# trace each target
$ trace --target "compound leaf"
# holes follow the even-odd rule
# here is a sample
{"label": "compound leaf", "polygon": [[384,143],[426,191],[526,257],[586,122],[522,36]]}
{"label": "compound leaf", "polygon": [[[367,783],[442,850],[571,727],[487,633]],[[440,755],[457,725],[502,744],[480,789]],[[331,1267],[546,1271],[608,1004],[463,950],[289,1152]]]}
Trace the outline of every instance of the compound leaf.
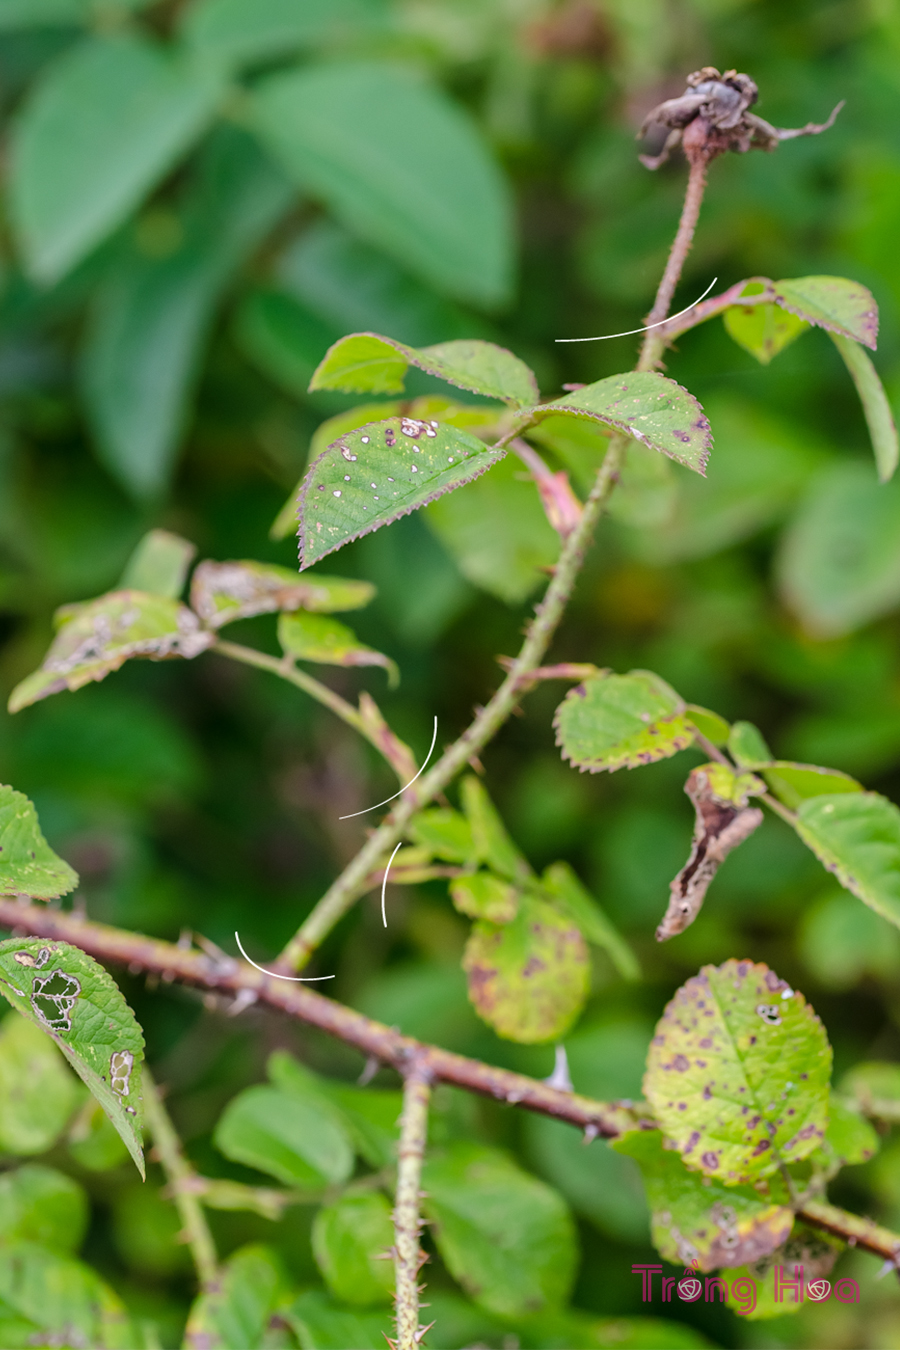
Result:
{"label": "compound leaf", "polygon": [[361,608],[371,601],[377,591],[371,583],[309,573],[303,576],[288,568],[252,561],[226,562],[204,561],[195,569],[191,587],[191,605],[207,626],[216,629],[236,620],[264,613],[302,609],[317,613],[328,613]]}
{"label": "compound leaf", "polygon": [[571,690],[557,709],[554,719],[557,745],[561,747],[563,758],[583,772],[614,771],[625,766],[632,768],[671,756],[690,745],[693,739],[693,730],[679,697],[663,680],[652,672],[633,671],[623,676],[602,673]]}
{"label": "compound leaf", "polygon": [[300,611],[279,616],[278,637],[285,654],[295,659],[344,666],[383,666],[387,671],[390,685],[395,686],[399,681],[399,673],[395,663],[387,656],[363,644],[347,626],[328,616]]}
{"label": "compound leaf", "polygon": [[348,1304],[366,1306],[389,1302],[394,1288],[394,1274],[392,1262],[383,1258],[395,1244],[390,1204],[380,1191],[357,1195],[348,1194],[318,1210],[312,1227],[312,1245],[314,1257],[329,1289],[336,1298]]}
{"label": "compound leaf", "polygon": [[643,1089],[664,1134],[673,1141],[688,1167],[733,1185],[776,1173],[780,1164],[804,1158],[818,1146],[825,1134],[832,1053],[823,1026],[805,1000],[765,965],[731,959],[719,967],[707,966],[678,990],[659,1023],[648,1053]]}
{"label": "compound leaf", "polygon": [[505,449],[487,446],[468,433],[447,424],[403,417],[392,417],[380,423],[371,423],[341,436],[313,462],[302,483],[299,504],[301,570],[350,541],[404,516],[486,471],[506,454]]}
{"label": "compound leaf", "polygon": [[874,350],[877,344],[878,326],[878,310],[874,297],[866,287],[857,282],[838,277],[824,276],[813,276],[775,282],[773,286],[776,303],[784,309],[811,324],[862,343]]}
{"label": "compound leaf", "polygon": [[78,877],[74,870],[49,847],[41,831],[36,811],[29,799],[9,786],[0,784],[0,894],[24,894],[33,899],[50,900],[68,893],[78,884]]}
{"label": "compound leaf", "polygon": [[143,1178],[141,1070],[144,1046],[142,1033],[117,984],[99,964],[79,949],[65,943],[13,938],[0,943],[0,991],[20,1014],[51,1037],[98,1101],[125,1144]]}
{"label": "compound leaf", "polygon": [[717,713],[697,705],[687,704],[686,709],[690,723],[696,730],[714,745],[719,746],[727,745],[731,730],[729,723]]}
{"label": "compound leaf", "polygon": [[591,418],[616,431],[620,431],[703,475],[712,443],[710,426],[701,406],[693,396],[674,381],[655,372],[636,372],[625,375],[618,375],[590,384],[555,401],[530,410],[534,420],[561,414]]}
{"label": "compound leaf", "polygon": [[808,798],[799,805],[795,825],[797,833],[828,870],[834,873],[841,884],[883,917],[900,927],[900,809],[886,798],[874,792],[832,793]]}
{"label": "compound leaf", "polygon": [[857,388],[872,443],[879,478],[882,483],[886,482],[894,475],[900,456],[900,443],[894,417],[883,386],[872,361],[857,343],[837,333],[832,333],[832,338],[840,353]]}

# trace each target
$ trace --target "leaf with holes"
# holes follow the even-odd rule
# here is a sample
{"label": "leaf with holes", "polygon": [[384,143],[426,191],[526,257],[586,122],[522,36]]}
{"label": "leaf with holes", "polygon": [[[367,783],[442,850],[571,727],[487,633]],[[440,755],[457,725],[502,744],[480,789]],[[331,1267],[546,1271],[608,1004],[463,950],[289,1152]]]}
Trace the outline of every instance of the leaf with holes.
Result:
{"label": "leaf with holes", "polygon": [[874,297],[866,287],[855,281],[832,276],[813,276],[773,282],[776,303],[784,309],[811,324],[862,343],[874,350],[877,344],[878,326],[878,310]]}
{"label": "leaf with holes", "polygon": [[794,1219],[790,1198],[780,1177],[774,1178],[771,1187],[730,1186],[688,1170],[676,1151],[666,1149],[659,1130],[631,1131],[610,1143],[615,1152],[634,1158],[640,1167],[651,1211],[651,1238],[661,1257],[674,1264],[687,1265],[695,1261],[702,1272],[754,1263],[784,1243],[790,1234]]}
{"label": "leaf with holes", "polygon": [[694,734],[680,698],[659,676],[647,671],[633,671],[623,676],[602,673],[571,690],[557,709],[554,719],[557,745],[561,748],[562,756],[581,771],[594,773],[644,765],[673,755],[691,744]]}
{"label": "leaf with holes", "polygon": [[732,1185],[776,1173],[781,1164],[804,1158],[820,1145],[826,1131],[832,1054],[824,1028],[803,997],[765,965],[731,959],[719,967],[707,966],[677,991],[658,1024],[648,1052],[643,1091],[664,1134],[673,1141],[688,1167]]}
{"label": "leaf with holes", "polygon": [[880,481],[886,482],[894,475],[900,456],[900,442],[891,407],[881,381],[871,360],[858,344],[836,333],[831,335],[856,386],[868,428]]}
{"label": "leaf with holes", "polygon": [[502,458],[506,449],[487,446],[463,430],[432,420],[393,417],[344,434],[313,462],[302,483],[299,506],[301,571],[346,543],[396,520],[483,473]]}
{"label": "leaf with holes", "polygon": [[[799,337],[810,326],[805,320],[773,303],[743,306],[738,303],[725,311],[723,318],[725,328],[731,338],[764,365],[769,364],[773,358]],[[742,294],[761,293],[764,288],[761,283],[750,283]]]}
{"label": "leaf with holes", "polygon": [[759,771],[773,794],[791,809],[797,809],[804,800],[822,795],[863,793],[864,789],[856,780],[841,771],[787,761],[778,760],[759,765]]}
{"label": "leaf with holes", "polygon": [[900,811],[896,805],[876,792],[814,796],[802,802],[797,812],[795,827],[800,837],[841,884],[886,919],[900,927]]}
{"label": "leaf with holes", "polygon": [[530,415],[535,420],[560,414],[592,419],[616,431],[620,431],[703,475],[712,443],[710,426],[701,406],[693,396],[674,381],[654,372],[635,372],[615,376],[590,384],[551,403],[532,409]]}
{"label": "leaf with holes", "polygon": [[370,582],[309,574],[303,578],[288,568],[251,561],[225,562],[204,561],[195,569],[191,586],[191,603],[194,610],[209,627],[216,629],[236,620],[264,613],[302,609],[319,613],[325,613],[357,609],[369,603],[377,591]]}
{"label": "leaf with holes", "polygon": [[573,1023],[583,1007],[590,988],[590,961],[583,935],[575,923],[546,901],[527,893],[522,897],[516,918],[502,925],[480,921],[475,923],[466,946],[463,963],[468,978],[469,996],[477,1012],[501,1037],[523,1043],[541,1043],[559,1039]]}
{"label": "leaf with holes", "polygon": [[347,626],[326,615],[299,612],[281,615],[278,624],[278,639],[286,655],[299,660],[350,667],[379,665],[387,670],[389,683],[393,687],[399,683],[399,674],[396,664],[387,656],[363,644]]}
{"label": "leaf with holes", "polygon": [[309,390],[332,389],[363,393],[397,393],[403,391],[406,372],[411,365],[463,389],[519,407],[530,406],[540,397],[534,373],[518,357],[493,343],[476,339],[451,341],[419,349],[373,333],[358,333],[343,338],[329,349],[312,378]]}
{"label": "leaf with holes", "polygon": [[144,1046],[142,1034],[132,1012],[112,977],[89,955],[65,943],[13,938],[0,943],[0,991],[17,1011],[52,1038],[104,1110],[121,1137],[143,1178],[141,1070]]}
{"label": "leaf with holes", "polygon": [[0,784],[0,894],[24,894],[33,899],[55,899],[71,891],[78,883],[78,877],[74,870],[49,847],[41,831],[36,811],[29,799],[9,786]]}
{"label": "leaf with holes", "polygon": [[140,657],[158,660],[174,657],[194,658],[214,642],[213,634],[203,631],[195,614],[175,600],[134,590],[121,590],[88,602],[64,607],[55,616],[59,631],[40,668],[17,685],[9,699],[9,712],[16,712],[39,700],[66,689],[74,691],[93,681],[99,681],[131,659]]}

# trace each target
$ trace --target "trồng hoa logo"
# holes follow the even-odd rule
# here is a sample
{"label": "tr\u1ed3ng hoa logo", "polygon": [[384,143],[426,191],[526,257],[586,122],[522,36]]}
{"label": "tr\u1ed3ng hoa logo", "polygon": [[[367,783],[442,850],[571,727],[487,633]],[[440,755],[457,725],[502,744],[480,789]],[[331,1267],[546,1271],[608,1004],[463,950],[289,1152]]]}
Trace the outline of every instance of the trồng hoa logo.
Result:
{"label": "tr\u1ed3ng hoa logo", "polygon": [[[697,1302],[702,1297],[705,1302],[733,1303],[737,1315],[750,1315],[756,1310],[758,1292],[757,1283],[751,1276],[743,1275],[734,1278],[730,1283],[721,1275],[706,1276],[701,1280],[698,1263],[694,1261],[685,1267],[683,1277],[662,1275],[662,1264],[632,1264],[632,1273],[640,1275],[642,1282],[642,1302],[653,1301],[653,1275],[660,1275],[662,1302],[672,1302],[673,1288],[681,1302]],[[858,1303],[860,1295],[857,1280],[843,1277],[833,1284],[823,1277],[805,1281],[803,1264],[793,1266],[793,1279],[781,1265],[772,1266],[774,1302],[781,1303],[789,1293],[794,1303],[801,1303],[805,1298],[814,1303],[821,1303],[832,1297],[843,1304]]]}

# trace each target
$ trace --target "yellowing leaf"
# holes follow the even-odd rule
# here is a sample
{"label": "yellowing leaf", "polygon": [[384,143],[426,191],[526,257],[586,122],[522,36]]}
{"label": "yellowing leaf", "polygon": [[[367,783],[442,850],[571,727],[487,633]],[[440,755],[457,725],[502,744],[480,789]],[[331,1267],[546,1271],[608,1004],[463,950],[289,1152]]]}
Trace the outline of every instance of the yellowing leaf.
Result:
{"label": "yellowing leaf", "polygon": [[471,875],[454,878],[450,884],[450,892],[455,908],[460,912],[474,919],[483,919],[493,924],[504,924],[514,919],[518,908],[519,896],[515,887],[488,872],[479,872]]}

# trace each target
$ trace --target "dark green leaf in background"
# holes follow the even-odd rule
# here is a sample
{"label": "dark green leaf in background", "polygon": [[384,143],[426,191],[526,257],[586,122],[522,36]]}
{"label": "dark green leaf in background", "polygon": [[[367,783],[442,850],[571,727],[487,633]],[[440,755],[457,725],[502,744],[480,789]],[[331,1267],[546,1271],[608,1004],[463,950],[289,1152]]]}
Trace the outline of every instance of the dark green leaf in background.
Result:
{"label": "dark green leaf in background", "polygon": [[193,1304],[185,1331],[184,1346],[189,1350],[240,1350],[261,1345],[272,1313],[287,1283],[278,1256],[270,1249],[260,1244],[242,1247],[229,1258],[214,1289],[201,1294]]}
{"label": "dark green leaf in background", "polygon": [[8,1013],[0,1026],[0,1151],[19,1156],[29,1156],[43,1152],[52,1146],[65,1128],[78,1103],[79,1091],[76,1081],[66,1068],[52,1041],[31,1022]]}
{"label": "dark green leaf in background", "polygon": [[739,767],[747,769],[754,769],[772,761],[772,755],[759,729],[750,722],[739,720],[733,724],[727,742],[729,752]]}
{"label": "dark green leaf in background", "polygon": [[857,388],[871,439],[880,482],[887,482],[895,472],[900,454],[897,429],[889,402],[872,361],[857,343],[834,332],[832,337],[844,361]]}
{"label": "dark green leaf in background", "polygon": [[[20,1242],[6,1249],[0,1262],[0,1334],[8,1345],[33,1346],[89,1347],[93,1350],[134,1350],[135,1336],[124,1306],[117,1294],[87,1265],[68,1256],[30,1242]],[[4,1333],[13,1331],[15,1341]]]}
{"label": "dark green leaf in background", "polygon": [[28,1241],[63,1252],[76,1252],[80,1247],[88,1225],[89,1205],[87,1194],[77,1182],[57,1169],[36,1164],[27,1164],[0,1175],[0,1243]]}
{"label": "dark green leaf in background", "polygon": [[869,1160],[878,1152],[880,1145],[879,1135],[869,1121],[858,1111],[831,1093],[829,1104],[829,1120],[824,1140],[817,1151],[812,1155],[812,1161],[834,1172],[843,1167],[861,1164]]}
{"label": "dark green leaf in background", "polygon": [[376,0],[278,0],[201,0],[186,7],[181,25],[182,38],[200,61],[231,70],[254,63],[331,43],[337,39],[357,36],[361,30],[377,26],[383,10]]}
{"label": "dark green leaf in background", "polygon": [[338,1304],[323,1291],[311,1289],[302,1293],[291,1303],[279,1308],[279,1313],[295,1332],[302,1350],[345,1350],[350,1345],[359,1350],[383,1350],[386,1335],[395,1329],[391,1312],[365,1313],[347,1308]]}
{"label": "dark green leaf in background", "polygon": [[21,28],[70,24],[79,25],[87,19],[90,11],[90,0],[0,0],[0,32]]}
{"label": "dark green leaf in background", "polygon": [[781,307],[809,323],[864,344],[874,350],[877,344],[878,326],[878,308],[870,291],[860,283],[839,277],[825,276],[810,276],[797,279],[774,282],[775,299]]}
{"label": "dark green leaf in background", "polygon": [[0,784],[0,893],[26,895],[33,899],[49,900],[62,896],[78,886],[78,876],[70,866],[56,855],[47,843],[41,831],[36,811],[29,799],[9,786]]}
{"label": "dark green leaf in background", "polygon": [[815,796],[803,801],[798,808],[796,827],[798,834],[840,883],[886,919],[900,927],[900,811],[895,804],[877,793],[861,793]]}
{"label": "dark green leaf in background", "polygon": [[380,1191],[356,1195],[348,1194],[318,1210],[313,1224],[312,1241],[315,1258],[330,1291],[336,1298],[353,1305],[369,1306],[390,1301],[394,1287],[393,1264],[389,1254],[394,1243],[394,1236],[390,1204]]}
{"label": "dark green leaf in background", "polygon": [[684,705],[676,693],[658,676],[651,672],[633,671],[623,676],[602,673],[571,690],[557,709],[554,720],[557,742],[564,758],[580,770],[593,773],[643,765],[671,756],[691,744],[693,732],[684,712]]}

